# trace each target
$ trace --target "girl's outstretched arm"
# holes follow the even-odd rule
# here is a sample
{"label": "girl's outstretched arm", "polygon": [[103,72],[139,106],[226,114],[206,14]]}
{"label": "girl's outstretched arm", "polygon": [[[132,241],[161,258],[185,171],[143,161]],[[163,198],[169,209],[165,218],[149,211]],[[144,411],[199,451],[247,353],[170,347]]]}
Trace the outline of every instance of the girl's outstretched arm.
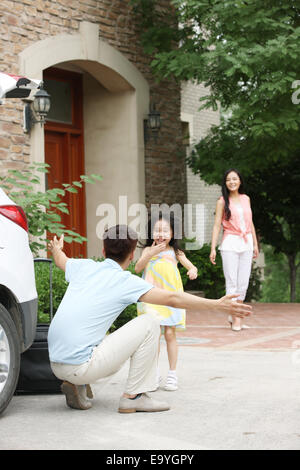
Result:
{"label": "girl's outstretched arm", "polygon": [[188,275],[190,280],[192,280],[196,279],[198,275],[198,271],[196,265],[195,267],[182,251],[179,250],[179,251],[176,255],[177,260],[188,270],[187,275]]}

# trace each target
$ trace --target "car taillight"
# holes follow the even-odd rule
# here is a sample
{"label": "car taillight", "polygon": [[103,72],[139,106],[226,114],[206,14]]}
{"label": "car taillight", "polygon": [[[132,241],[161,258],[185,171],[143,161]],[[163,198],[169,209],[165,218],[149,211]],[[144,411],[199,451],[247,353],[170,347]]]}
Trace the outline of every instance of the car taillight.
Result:
{"label": "car taillight", "polygon": [[27,232],[28,232],[28,228],[27,219],[24,211],[20,206],[12,205],[2,205],[4,206],[0,206],[0,215],[2,215],[6,217],[17,224],[21,227]]}

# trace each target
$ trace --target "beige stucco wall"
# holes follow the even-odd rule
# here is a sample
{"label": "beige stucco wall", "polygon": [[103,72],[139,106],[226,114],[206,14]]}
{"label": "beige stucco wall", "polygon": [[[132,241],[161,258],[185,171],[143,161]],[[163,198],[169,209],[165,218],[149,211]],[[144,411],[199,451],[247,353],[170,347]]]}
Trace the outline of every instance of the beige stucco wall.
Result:
{"label": "beige stucco wall", "polygon": [[[97,256],[101,247],[99,240],[106,224],[111,225],[122,222],[126,223],[130,222],[124,203],[126,201],[128,208],[135,203],[144,203],[144,173],[143,156],[137,148],[135,125],[136,121],[135,100],[135,91],[131,90],[115,93],[111,93],[102,86],[90,75],[84,74],[84,118],[85,168],[87,174],[97,173],[102,176],[103,180],[95,185],[86,185],[87,215],[87,227],[89,243],[88,250],[88,256]],[[119,208],[120,196],[124,197]],[[113,207],[105,207],[104,204],[108,204]]]}

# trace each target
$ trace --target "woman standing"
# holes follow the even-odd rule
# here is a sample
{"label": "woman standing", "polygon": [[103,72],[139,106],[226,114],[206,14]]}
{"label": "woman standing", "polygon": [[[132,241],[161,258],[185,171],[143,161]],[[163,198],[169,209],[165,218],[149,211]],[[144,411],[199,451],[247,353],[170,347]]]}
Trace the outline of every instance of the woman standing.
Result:
{"label": "woman standing", "polygon": [[[221,244],[219,248],[222,258],[223,269],[226,285],[226,294],[236,293],[240,295],[236,301],[241,302],[245,299],[251,272],[252,258],[257,258],[259,253],[256,234],[252,219],[252,213],[250,203],[250,199],[244,192],[242,175],[235,169],[229,169],[224,174],[222,186],[222,195],[217,202],[211,245],[210,261],[215,265],[216,251],[216,247],[220,231],[221,225],[223,226],[223,236]],[[241,319],[235,317],[233,321],[230,315],[228,319],[234,332],[246,327],[241,324]]]}

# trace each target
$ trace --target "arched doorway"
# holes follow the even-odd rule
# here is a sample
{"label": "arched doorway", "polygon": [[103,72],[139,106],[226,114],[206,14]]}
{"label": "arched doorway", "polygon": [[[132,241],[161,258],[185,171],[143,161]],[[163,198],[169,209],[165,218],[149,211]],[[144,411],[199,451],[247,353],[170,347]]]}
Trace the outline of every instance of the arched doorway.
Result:
{"label": "arched doorway", "polygon": [[[149,85],[137,68],[120,52],[99,38],[99,25],[82,21],[77,34],[61,34],[36,42],[20,53],[20,73],[35,78],[43,78],[43,73],[52,67],[82,74],[83,82],[83,126],[84,174],[96,173],[103,175],[103,181],[98,184],[86,186],[84,213],[86,217],[87,257],[99,256],[101,252],[101,244],[96,229],[99,219],[97,209],[101,203],[108,203],[114,206],[118,214],[119,195],[128,196],[128,205],[145,202],[144,143],[143,132],[143,122],[149,111]],[[30,134],[31,161],[45,161],[44,144],[50,145],[50,138],[47,134],[51,127],[46,126],[46,136],[41,126],[35,126]],[[62,154],[63,143],[54,143],[57,147],[57,154]],[[63,141],[62,131],[59,136],[55,136]],[[52,121],[51,132],[55,132],[54,126]],[[71,149],[76,147],[70,143]],[[70,131],[68,136],[74,135]]]}

